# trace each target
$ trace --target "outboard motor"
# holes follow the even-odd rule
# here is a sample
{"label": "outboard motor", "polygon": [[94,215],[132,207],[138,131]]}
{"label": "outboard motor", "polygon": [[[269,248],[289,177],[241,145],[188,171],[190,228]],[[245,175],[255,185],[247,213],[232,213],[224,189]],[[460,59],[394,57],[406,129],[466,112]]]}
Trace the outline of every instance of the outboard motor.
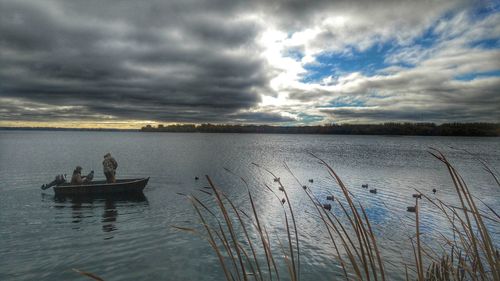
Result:
{"label": "outboard motor", "polygon": [[41,188],[43,190],[45,190],[53,186],[61,184],[66,182],[66,180],[65,175],[59,174],[61,175],[57,175],[53,181],[47,184],[42,185]]}

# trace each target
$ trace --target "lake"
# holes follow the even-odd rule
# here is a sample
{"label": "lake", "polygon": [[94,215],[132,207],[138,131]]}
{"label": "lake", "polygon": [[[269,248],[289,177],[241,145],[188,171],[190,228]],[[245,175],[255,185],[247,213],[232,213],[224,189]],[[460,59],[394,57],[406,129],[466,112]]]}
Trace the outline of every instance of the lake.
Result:
{"label": "lake", "polygon": [[[446,167],[427,152],[431,146],[443,151],[457,167],[475,195],[498,212],[500,205],[500,192],[492,177],[485,172],[476,157],[486,160],[492,168],[500,168],[500,138],[446,137],[399,137],[377,136],[225,134],[57,131],[0,131],[0,280],[91,280],[74,272],[72,268],[92,272],[108,280],[224,280],[216,255],[202,237],[177,230],[171,226],[193,227],[202,230],[190,203],[178,193],[193,194],[211,206],[209,196],[201,191],[207,186],[206,175],[242,209],[250,209],[245,187],[239,177],[247,180],[263,222],[271,233],[283,233],[282,206],[263,185],[278,189],[272,177],[251,163],[256,163],[274,172],[285,184],[296,213],[301,243],[301,280],[330,280],[340,272],[324,230],[302,189],[284,167],[286,162],[298,179],[321,199],[328,194],[342,195],[324,167],[308,153],[313,153],[330,164],[366,209],[377,235],[391,280],[404,280],[403,261],[411,262],[412,254],[407,235],[414,233],[414,214],[406,212],[406,207],[415,203],[411,195],[417,189],[431,196],[453,203],[457,200]],[[76,200],[54,198],[52,189],[41,191],[40,186],[53,180],[55,174],[67,174],[69,179],[76,165],[83,166],[83,175],[95,169],[95,179],[103,179],[102,166],[103,155],[110,151],[118,162],[117,178],[151,177],[143,198]],[[437,219],[432,206],[422,201],[421,228],[425,239],[432,241],[443,222]],[[498,246],[500,236],[498,227],[492,227],[493,239]],[[363,183],[378,189],[376,195],[360,187]],[[435,195],[430,191],[437,188]]]}

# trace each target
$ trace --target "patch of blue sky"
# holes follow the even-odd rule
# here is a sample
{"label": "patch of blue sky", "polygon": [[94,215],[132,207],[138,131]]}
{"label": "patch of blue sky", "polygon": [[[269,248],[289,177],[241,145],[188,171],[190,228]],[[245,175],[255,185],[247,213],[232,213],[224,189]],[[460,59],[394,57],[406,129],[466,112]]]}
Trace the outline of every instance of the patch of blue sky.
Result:
{"label": "patch of blue sky", "polygon": [[493,77],[500,77],[500,69],[497,70],[485,72],[474,72],[456,76],[454,78],[455,80],[466,81],[470,81],[476,79],[486,78]]}
{"label": "patch of blue sky", "polygon": [[[406,68],[410,68],[416,66],[408,61],[402,61],[392,65],[385,59],[392,55],[403,51],[407,48],[414,48],[429,49],[435,46],[441,39],[442,34],[435,31],[435,28],[440,21],[445,21],[449,20],[455,15],[454,11],[448,11],[409,43],[401,44],[393,40],[376,44],[369,48],[361,51],[353,46],[348,47],[344,52],[325,52],[318,55],[315,63],[308,64],[304,66],[307,72],[302,77],[301,82],[306,83],[320,83],[325,78],[331,76],[335,78],[355,72],[358,72],[366,76],[371,76],[376,74],[381,70],[390,66],[398,66]],[[474,9],[471,13],[473,18],[483,18],[500,10],[500,4],[491,4],[490,6]],[[491,38],[470,43],[475,47],[487,49],[500,48],[500,40],[497,38]],[[299,50],[289,50],[288,56],[297,60],[302,59],[303,55]],[[464,79],[473,79],[481,74],[466,75]]]}
{"label": "patch of blue sky", "polygon": [[386,58],[391,55],[402,51],[406,48],[411,48],[420,47],[424,49],[433,47],[439,39],[439,35],[434,32],[434,25],[423,31],[421,35],[413,39],[409,44],[403,45],[399,44],[396,40],[391,40],[380,44],[376,44],[365,50],[361,51],[351,46],[346,52],[324,52],[316,57],[316,63],[309,64],[304,67],[308,72],[302,77],[301,82],[306,83],[317,83],[329,76],[338,77],[349,73],[358,72],[366,76],[371,76],[376,74],[381,70],[390,66],[398,66],[407,68],[415,66],[412,63],[402,61],[396,64],[389,63]]}
{"label": "patch of blue sky", "polygon": [[316,115],[311,115],[304,113],[299,113],[297,116],[299,117],[301,122],[308,123],[319,122],[324,120],[324,116]]}
{"label": "patch of blue sky", "polygon": [[383,44],[381,45],[375,45],[365,50],[361,51],[357,50],[356,48],[350,47],[348,52],[341,53],[333,52],[324,52],[316,57],[316,63],[307,64],[303,67],[308,71],[302,78],[301,81],[305,83],[317,83],[329,76],[338,77],[349,73],[358,72],[368,76],[373,75],[379,70],[389,66],[385,61],[385,54],[392,48],[392,44]]}
{"label": "patch of blue sky", "polygon": [[[435,31],[436,24],[433,24],[424,30],[420,35],[413,39],[412,44],[413,46],[417,45],[423,48],[429,48],[434,46],[436,42],[440,39],[440,34],[437,34]],[[445,15],[440,18],[443,19],[450,16],[449,15]]]}
{"label": "patch of blue sky", "polygon": [[[472,21],[476,21],[484,19],[500,12],[500,1],[494,0],[485,0],[481,2],[481,5],[477,5],[474,9],[472,9],[469,15]],[[475,41],[470,43],[470,46],[473,47],[485,49],[491,49],[500,48],[500,38],[497,38],[493,32],[490,38],[486,38],[481,40]]]}
{"label": "patch of blue sky", "polygon": [[471,16],[475,19],[479,19],[484,18],[492,14],[500,12],[500,1],[496,0],[483,0],[480,5],[476,5],[472,11]]}
{"label": "patch of blue sky", "polygon": [[489,39],[485,39],[472,42],[471,41],[470,47],[484,49],[496,49],[500,48],[500,39],[498,38],[493,38]]}
{"label": "patch of blue sky", "polygon": [[366,105],[364,101],[358,100],[349,100],[338,99],[330,101],[327,105],[322,106],[318,106],[317,108],[321,108],[342,107],[363,107]]}

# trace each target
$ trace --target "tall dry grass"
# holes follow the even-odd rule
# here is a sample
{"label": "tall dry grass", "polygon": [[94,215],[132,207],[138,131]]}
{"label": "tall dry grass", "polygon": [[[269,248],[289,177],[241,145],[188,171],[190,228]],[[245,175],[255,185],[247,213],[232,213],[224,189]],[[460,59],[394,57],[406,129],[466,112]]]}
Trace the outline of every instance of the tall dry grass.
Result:
{"label": "tall dry grass", "polygon": [[[356,200],[339,176],[324,160],[312,155],[316,159],[325,167],[335,184],[332,188],[339,188],[343,198],[333,197],[339,213],[334,212],[294,175],[290,168],[285,164],[286,169],[298,184],[294,187],[288,187],[271,171],[256,164],[253,164],[271,175],[278,186],[277,190],[264,183],[265,189],[271,193],[282,207],[286,241],[282,241],[279,235],[273,241],[257,209],[255,200],[246,180],[240,177],[246,188],[250,209],[246,210],[241,209],[207,176],[208,190],[200,190],[215,202],[215,209],[195,195],[178,194],[186,197],[193,207],[200,221],[201,228],[172,226],[177,229],[197,235],[206,240],[216,255],[226,280],[230,281],[265,280],[301,280],[301,258],[299,232],[294,211],[289,195],[289,188],[300,189],[313,205],[318,219],[326,231],[329,241],[333,247],[332,259],[339,265],[346,280],[388,280],[382,252],[377,243],[377,237],[374,232],[366,211],[361,203]],[[460,206],[453,206],[437,198],[432,198],[417,190],[419,196],[415,197],[415,233],[408,240],[413,250],[413,264],[401,264],[400,275],[405,276],[406,280],[431,281],[440,281],[487,280],[500,281],[500,254],[493,241],[486,222],[495,227],[500,223],[500,216],[493,208],[471,193],[466,183],[444,154],[432,148],[430,154],[443,163],[452,180],[454,190],[460,203]],[[447,223],[451,237],[441,233],[441,251],[437,251],[421,240],[420,217],[427,215],[420,210],[420,200],[425,200],[441,214]],[[493,178],[500,189],[500,183],[496,171],[491,170],[482,159],[476,159]],[[94,274],[74,269],[77,273],[96,280],[104,280]],[[477,207],[477,199],[486,210]]]}
{"label": "tall dry grass", "polygon": [[[196,196],[183,194],[190,202],[199,218],[202,228],[175,227],[180,230],[196,234],[207,240],[217,257],[227,281],[256,280],[301,280],[301,260],[300,237],[293,206],[290,201],[289,188],[300,189],[308,200],[313,204],[318,219],[326,232],[333,249],[332,259],[339,265],[346,280],[388,280],[383,253],[378,244],[377,239],[365,209],[361,203],[356,200],[334,169],[321,159],[311,155],[325,167],[335,184],[332,188],[339,188],[343,198],[334,197],[333,203],[340,212],[331,211],[331,206],[324,205],[311,190],[297,179],[289,167],[284,166],[297,183],[295,187],[285,186],[280,178],[267,169],[256,164],[255,165],[272,176],[277,184],[277,188],[264,184],[265,189],[271,193],[282,207],[285,232],[283,242],[279,235],[272,239],[258,211],[254,197],[245,179],[241,178],[246,188],[250,209],[246,210],[240,209],[207,175],[208,189],[203,191],[215,204],[215,209]],[[433,149],[429,152],[438,160],[444,164],[451,178],[460,206],[452,206],[436,198],[431,198],[417,190],[421,196],[417,196],[415,204],[415,234],[408,240],[413,250],[414,261],[410,264],[401,264],[401,274],[408,280],[489,280],[500,281],[500,256],[489,231],[486,223],[499,225],[500,217],[495,210],[473,195],[462,177],[441,152]],[[421,239],[420,223],[421,217],[427,215],[420,210],[420,200],[427,200],[447,221],[452,237],[441,234],[441,251],[437,251]],[[497,175],[485,163],[480,161],[495,180],[500,188]],[[476,199],[487,208],[488,212],[477,207]]]}

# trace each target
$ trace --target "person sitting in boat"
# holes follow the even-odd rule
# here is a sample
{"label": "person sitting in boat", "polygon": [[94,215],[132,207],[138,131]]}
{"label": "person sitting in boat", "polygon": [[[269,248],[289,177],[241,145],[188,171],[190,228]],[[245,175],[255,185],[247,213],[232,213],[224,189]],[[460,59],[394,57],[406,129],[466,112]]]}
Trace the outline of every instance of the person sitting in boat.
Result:
{"label": "person sitting in boat", "polygon": [[82,167],[78,166],[77,166],[74,171],[72,175],[71,182],[72,185],[80,185],[86,180],[86,176],[81,176]]}
{"label": "person sitting in boat", "polygon": [[106,177],[108,183],[114,183],[116,182],[115,173],[116,175],[116,170],[118,166],[117,161],[112,157],[110,153],[108,153],[104,155],[103,166],[103,170]]}

